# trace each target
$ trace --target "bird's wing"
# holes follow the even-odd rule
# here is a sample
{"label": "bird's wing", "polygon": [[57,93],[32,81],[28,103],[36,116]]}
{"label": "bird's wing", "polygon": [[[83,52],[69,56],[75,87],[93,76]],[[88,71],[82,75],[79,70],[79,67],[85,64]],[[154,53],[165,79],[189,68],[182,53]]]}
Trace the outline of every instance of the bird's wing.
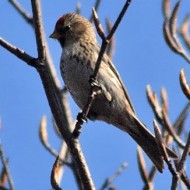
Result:
{"label": "bird's wing", "polygon": [[126,89],[125,86],[124,86],[121,78],[114,65],[110,59],[107,54],[103,55],[106,57],[104,58],[108,60],[107,64],[108,63],[111,69],[117,78],[120,83],[123,90],[126,98],[133,112],[135,113],[135,111],[131,101],[128,94]]}

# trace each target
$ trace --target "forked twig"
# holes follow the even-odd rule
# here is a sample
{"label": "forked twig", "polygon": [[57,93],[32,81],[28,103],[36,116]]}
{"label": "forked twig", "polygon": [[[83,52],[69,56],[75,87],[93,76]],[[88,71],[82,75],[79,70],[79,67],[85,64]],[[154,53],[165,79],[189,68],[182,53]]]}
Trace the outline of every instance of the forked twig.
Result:
{"label": "forked twig", "polygon": [[176,53],[180,55],[187,61],[190,63],[190,58],[186,51],[185,51],[178,38],[177,37],[177,14],[179,9],[180,3],[180,1],[177,2],[174,7],[171,13],[170,8],[170,0],[164,0],[163,3],[163,12],[165,19],[163,25],[163,30],[165,39],[170,48]]}

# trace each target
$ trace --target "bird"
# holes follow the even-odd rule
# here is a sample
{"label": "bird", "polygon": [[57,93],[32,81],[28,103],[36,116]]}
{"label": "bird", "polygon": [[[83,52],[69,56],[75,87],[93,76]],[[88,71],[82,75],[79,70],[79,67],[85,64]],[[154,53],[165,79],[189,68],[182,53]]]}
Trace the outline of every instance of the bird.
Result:
{"label": "bird", "polygon": [[[87,18],[75,13],[66,13],[57,20],[53,33],[48,37],[58,40],[62,48],[62,52],[60,62],[60,71],[65,84],[72,97],[81,110],[83,109],[86,103],[91,90],[91,86],[89,82],[89,79],[93,74],[98,56],[100,51],[100,47],[96,37],[96,32],[91,22]],[[115,126],[123,131],[128,133],[144,151],[155,165],[159,172],[163,172],[164,166],[164,160],[154,136],[138,118],[133,107],[126,89],[118,72],[108,55],[104,53],[99,70],[97,74],[97,82],[99,87],[100,93],[97,94],[92,104],[87,117],[91,120],[99,120],[104,121]],[[166,148],[169,156],[174,158],[175,154],[168,148]]]}

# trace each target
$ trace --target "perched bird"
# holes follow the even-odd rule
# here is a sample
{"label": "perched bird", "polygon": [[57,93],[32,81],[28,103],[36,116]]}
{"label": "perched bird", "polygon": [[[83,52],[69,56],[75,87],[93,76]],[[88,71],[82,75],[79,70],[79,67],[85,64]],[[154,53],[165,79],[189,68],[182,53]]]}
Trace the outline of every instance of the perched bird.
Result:
{"label": "perched bird", "polygon": [[[89,82],[89,78],[93,73],[100,49],[93,26],[86,18],[74,13],[68,13],[57,20],[53,33],[49,37],[58,40],[62,48],[62,53],[60,63],[61,74],[66,85],[70,93],[78,106],[83,109],[87,101],[91,87]],[[128,133],[140,146],[150,158],[160,172],[162,172],[164,167],[163,157],[162,157],[158,148],[154,137],[136,116],[134,109],[118,72],[112,62],[105,53],[97,76],[97,81],[102,93],[97,95],[91,106],[88,117],[93,120],[101,120],[111,124]],[[175,156],[168,148],[167,150],[170,156]]]}

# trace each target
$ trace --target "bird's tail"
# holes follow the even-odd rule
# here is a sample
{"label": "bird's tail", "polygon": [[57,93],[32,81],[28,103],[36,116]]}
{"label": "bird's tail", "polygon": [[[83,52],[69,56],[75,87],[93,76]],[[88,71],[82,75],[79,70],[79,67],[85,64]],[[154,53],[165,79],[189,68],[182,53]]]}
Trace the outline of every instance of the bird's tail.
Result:
{"label": "bird's tail", "polygon": [[[125,127],[127,128],[126,130],[128,133],[138,144],[144,151],[147,154],[154,164],[159,171],[162,172],[164,168],[164,161],[156,142],[155,138],[145,126],[134,116],[132,120],[133,126],[129,126]],[[168,148],[166,148],[168,155],[173,158],[177,158],[176,154],[173,152]]]}

